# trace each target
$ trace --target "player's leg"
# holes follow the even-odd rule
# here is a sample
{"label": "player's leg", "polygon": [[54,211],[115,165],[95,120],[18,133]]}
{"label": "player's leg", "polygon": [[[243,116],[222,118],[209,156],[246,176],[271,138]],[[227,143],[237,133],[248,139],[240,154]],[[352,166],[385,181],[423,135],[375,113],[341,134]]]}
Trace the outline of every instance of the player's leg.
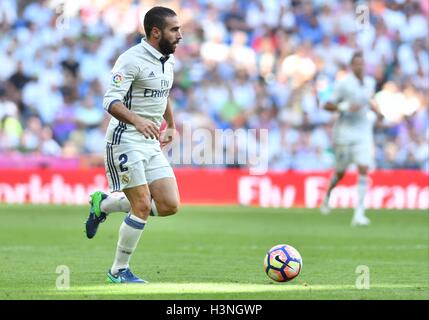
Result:
{"label": "player's leg", "polygon": [[357,191],[358,195],[357,196],[357,204],[354,213],[352,221],[352,226],[365,226],[370,224],[370,220],[366,217],[365,212],[365,197],[367,192],[368,178],[368,174],[369,168],[365,165],[358,165],[358,172]]}
{"label": "player's leg", "polygon": [[108,215],[108,214],[116,212],[124,212],[126,213],[130,211],[131,207],[131,205],[129,201],[125,195],[116,196],[112,194],[107,194],[101,193],[104,195],[104,199],[101,200],[100,205],[100,209]]}
{"label": "player's leg", "polygon": [[93,238],[95,235],[99,224],[105,221],[105,220],[110,213],[117,212],[122,212],[127,213],[130,211],[131,207],[129,200],[124,195],[118,196],[111,194],[107,194],[101,191],[96,191],[90,195],[90,214],[88,219],[86,223],[86,231],[88,238]]}
{"label": "player's leg", "polygon": [[[150,162],[148,173],[148,181],[152,181],[149,186],[151,191],[152,198],[151,205],[151,216],[166,216],[174,214],[177,212],[179,203],[179,193],[176,180],[175,181],[174,173],[163,155],[159,155]],[[126,196],[121,196],[109,195],[97,190],[91,196],[91,210],[104,217],[103,221],[110,213],[117,212],[129,212],[132,206]]]}
{"label": "player's leg", "polygon": [[178,210],[180,200],[178,187],[174,173],[170,165],[160,149],[151,159],[147,166],[146,175],[152,197],[152,201],[151,206],[152,206],[151,215],[156,216],[168,216],[176,213]]}
{"label": "player's leg", "polygon": [[349,157],[348,152],[349,154],[348,146],[340,146],[336,145],[334,148],[335,155],[336,169],[330,180],[327,191],[325,195],[324,199],[320,208],[321,214],[329,214],[330,210],[329,202],[332,191],[341,180],[344,177],[346,169],[349,164]]}
{"label": "player's leg", "polygon": [[[152,197],[151,204],[151,211],[150,215],[155,216],[168,216],[176,213],[180,202],[177,184],[175,179],[170,177],[156,180],[149,185]],[[100,213],[102,215],[107,216],[111,213],[116,212],[121,212],[128,213],[132,207],[126,196],[115,196],[111,194],[109,195],[97,190],[91,196],[91,204],[95,211]]]}
{"label": "player's leg", "polygon": [[105,215],[109,215],[110,213],[119,212],[124,212],[126,213],[130,211],[131,207],[129,200],[127,199],[125,195],[121,195],[107,194],[101,191],[96,191],[90,195],[90,203],[94,208],[96,212],[104,213]]}
{"label": "player's leg", "polygon": [[[99,224],[105,221],[109,213],[116,211],[129,212],[130,206],[128,201],[124,196],[122,199],[113,197],[106,194],[101,191],[97,191],[90,195],[90,210],[89,215],[85,224],[85,228],[86,234],[89,239],[93,238],[98,230]],[[104,160],[106,174],[110,191],[112,192],[119,191],[122,183],[119,174],[122,170],[129,169],[123,167],[118,157],[123,154],[120,146],[114,146],[107,142]]]}
{"label": "player's leg", "polygon": [[147,184],[144,174],[144,167],[142,161],[143,156],[141,152],[134,150],[134,147],[127,145],[114,145],[107,143],[106,147],[105,164],[106,174],[109,186],[109,190],[114,193],[108,194],[101,191],[97,191],[90,195],[90,213],[86,223],[86,233],[88,238],[93,238],[97,231],[100,223],[104,222],[110,213],[117,212],[129,213],[131,209],[131,204],[125,195],[118,196],[113,194],[125,188],[129,188],[138,185]]}
{"label": "player's leg", "polygon": [[176,179],[172,177],[167,177],[165,178],[161,178],[154,181],[149,185],[151,195],[152,195],[151,211],[151,215],[156,216],[168,216],[177,213],[180,201],[179,197],[179,193],[177,185]]}
{"label": "player's leg", "polygon": [[352,221],[352,225],[357,226],[365,226],[370,224],[370,220],[366,217],[365,212],[365,197],[367,192],[368,186],[368,173],[373,161],[373,145],[365,140],[363,140],[360,144],[356,145],[353,151],[353,160],[357,165],[358,169],[357,190],[357,202]]}
{"label": "player's leg", "polygon": [[[131,159],[129,167],[123,160],[121,163],[124,171],[120,173],[118,179],[121,183],[121,188],[125,194],[130,204],[131,210],[120,227],[118,243],[114,262],[111,269],[108,274],[109,280],[113,282],[139,282],[139,279],[132,274],[129,268],[129,260],[136,247],[147,220],[152,210],[152,196],[161,199],[160,204],[154,207],[159,215],[164,215],[171,214],[177,211],[178,201],[174,201],[178,194],[177,187],[173,171],[171,167],[158,146],[147,145],[136,151],[137,155],[131,150],[126,150],[127,159]],[[150,195],[153,188],[155,195]],[[144,160],[136,162],[136,158]],[[167,196],[171,194],[174,196]]]}
{"label": "player's leg", "polygon": [[329,184],[328,189],[321,205],[320,210],[322,214],[326,214],[330,213],[330,209],[329,202],[332,191],[339,182],[344,177],[345,171],[338,171],[336,170],[332,176],[330,181]]}
{"label": "player's leg", "polygon": [[[155,216],[168,216],[174,214],[178,211],[179,201],[179,192],[175,178],[167,177],[169,178],[162,178],[152,182],[149,187],[152,198],[151,203],[151,210],[150,215]],[[109,195],[99,191],[97,191],[91,195],[92,202],[97,211],[107,216],[111,213],[116,212],[129,212],[131,208],[130,202],[126,196],[115,196],[111,194]]]}
{"label": "player's leg", "polygon": [[147,184],[125,189],[123,190],[131,205],[131,210],[122,223],[119,230],[119,237],[114,261],[111,268],[108,273],[108,280],[115,283],[128,282],[145,282],[134,275],[130,272],[129,263],[131,257],[138,243],[147,221],[151,209],[150,200],[151,198],[149,189]]}

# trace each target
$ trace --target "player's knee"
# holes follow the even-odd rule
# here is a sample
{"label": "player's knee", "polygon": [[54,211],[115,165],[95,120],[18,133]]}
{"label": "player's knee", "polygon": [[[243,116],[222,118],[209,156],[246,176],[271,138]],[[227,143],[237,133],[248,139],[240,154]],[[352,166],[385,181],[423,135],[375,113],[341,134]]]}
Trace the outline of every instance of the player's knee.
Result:
{"label": "player's knee", "polygon": [[177,213],[179,209],[179,206],[180,205],[176,204],[170,207],[170,209],[171,215],[173,215]]}
{"label": "player's knee", "polygon": [[367,175],[368,173],[368,167],[364,166],[360,166],[358,169],[359,174],[362,175]]}
{"label": "player's knee", "polygon": [[163,214],[164,216],[173,215],[177,213],[179,209],[179,205],[177,201],[171,201],[164,203],[163,208]]}
{"label": "player's knee", "polygon": [[173,215],[177,213],[179,209],[179,208],[178,204],[170,204],[167,206],[166,213],[168,215]]}
{"label": "player's knee", "polygon": [[149,200],[143,199],[142,199],[132,206],[133,214],[139,217],[140,218],[145,219],[149,216],[151,209],[151,204]]}

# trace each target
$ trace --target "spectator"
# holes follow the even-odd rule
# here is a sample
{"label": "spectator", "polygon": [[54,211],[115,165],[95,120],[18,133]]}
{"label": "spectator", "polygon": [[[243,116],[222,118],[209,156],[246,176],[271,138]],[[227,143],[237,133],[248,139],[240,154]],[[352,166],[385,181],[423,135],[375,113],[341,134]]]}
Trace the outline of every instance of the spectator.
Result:
{"label": "spectator", "polygon": [[[427,98],[429,61],[428,32],[426,24],[429,13],[428,1],[370,1],[370,24],[356,30],[356,1],[322,0],[296,1],[292,0],[270,1],[217,0],[197,1],[170,1],[183,20],[184,38],[176,53],[176,77],[171,94],[177,114],[177,128],[182,130],[184,122],[190,122],[197,128],[206,128],[212,132],[216,128],[248,129],[269,129],[269,147],[269,168],[278,170],[299,169],[325,169],[332,166],[331,124],[335,116],[320,110],[319,106],[330,97],[334,80],[343,76],[351,56],[357,48],[365,52],[366,70],[377,79],[377,100],[386,119],[377,121],[375,155],[380,168],[418,168],[428,170],[429,103]],[[1,0],[0,5],[0,63],[2,70],[0,77],[0,150],[2,154],[20,151],[54,156],[75,157],[85,154],[91,155],[91,163],[102,163],[103,156],[99,141],[103,140],[107,116],[102,107],[102,99],[109,80],[110,71],[118,53],[140,41],[140,18],[148,8],[146,1],[93,1],[89,4],[77,3],[67,9],[67,28],[60,28],[56,22],[58,14],[55,2],[45,0],[29,1]],[[237,136],[239,145],[230,144],[224,151],[225,155],[243,155],[247,143],[250,148],[257,148],[257,137]],[[178,141],[182,148],[186,148],[183,141]],[[243,165],[233,161],[232,166]]]}
{"label": "spectator", "polygon": [[60,146],[53,138],[53,133],[50,127],[44,127],[41,132],[40,150],[39,150],[41,154],[45,155],[54,156],[61,156],[62,151]]}

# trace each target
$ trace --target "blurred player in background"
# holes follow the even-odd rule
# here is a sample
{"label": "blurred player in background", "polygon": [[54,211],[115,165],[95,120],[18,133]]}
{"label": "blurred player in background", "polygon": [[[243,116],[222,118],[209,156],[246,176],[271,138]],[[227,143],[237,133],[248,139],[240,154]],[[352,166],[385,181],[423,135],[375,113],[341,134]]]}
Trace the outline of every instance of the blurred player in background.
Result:
{"label": "blurred player in background", "polygon": [[[112,212],[129,212],[120,227],[115,259],[111,268],[108,272],[108,280],[114,283],[146,282],[133,274],[129,267],[130,258],[137,245],[149,215],[167,216],[177,213],[179,202],[179,194],[175,176],[171,167],[160,148],[172,142],[175,130],[175,124],[168,96],[173,83],[174,53],[177,45],[182,38],[178,17],[173,10],[163,7],[154,7],[147,12],[144,19],[146,38],[139,44],[125,51],[118,59],[113,67],[111,83],[104,97],[104,107],[112,116],[106,135],[106,147],[105,166],[111,192],[123,191],[126,197],[115,197],[98,191],[91,195],[91,209],[86,225],[86,233],[88,238],[94,237],[101,222]],[[164,119],[168,128],[160,134],[160,127]]]}
{"label": "blurred player in background", "polygon": [[368,171],[373,164],[374,142],[373,129],[376,117],[373,111],[379,115],[378,107],[373,99],[375,89],[376,81],[371,77],[364,75],[364,58],[362,52],[356,52],[351,59],[351,71],[344,78],[337,81],[334,86],[334,90],[330,101],[325,104],[324,108],[329,111],[334,112],[340,112],[334,127],[334,147],[336,162],[336,171],[332,177],[325,197],[322,204],[321,209],[322,214],[326,214],[330,212],[329,203],[331,192],[343,177],[348,166],[352,164],[357,164],[358,173],[357,192],[358,192],[357,203],[352,221],[352,226],[365,226],[370,224],[370,220],[365,216],[365,205],[364,201],[367,190]]}

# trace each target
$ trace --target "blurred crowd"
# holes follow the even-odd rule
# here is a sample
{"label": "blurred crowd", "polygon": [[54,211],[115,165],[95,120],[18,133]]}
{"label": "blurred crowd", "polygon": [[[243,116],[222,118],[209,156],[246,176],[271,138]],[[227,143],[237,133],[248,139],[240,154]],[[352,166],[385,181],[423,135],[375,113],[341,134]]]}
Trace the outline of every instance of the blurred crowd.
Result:
{"label": "blurred crowd", "polygon": [[429,170],[429,112],[428,89],[429,51],[428,32],[429,0],[372,0],[368,2],[329,0],[176,0],[155,1],[141,0],[33,1],[1,0],[0,6],[0,153],[3,157],[12,154],[57,156],[68,158],[79,157],[87,159],[86,166],[103,165],[104,135],[110,117],[102,108],[103,93],[110,81],[110,71],[117,57],[125,50],[140,41],[143,33],[142,16],[154,5],[169,6],[177,12],[182,24],[183,39],[176,52],[176,68],[175,81],[171,94],[179,134],[185,122],[196,128],[219,129],[269,129],[269,140],[258,140],[258,136],[237,138],[239,142],[224,152],[242,153],[260,143],[268,144],[269,168],[273,170],[325,170],[333,167],[332,128],[336,115],[323,110],[321,106],[332,91],[333,82],[346,72],[352,54],[357,50],[364,51],[367,73],[377,80],[377,100],[384,116],[375,122],[376,168],[404,168]]}

